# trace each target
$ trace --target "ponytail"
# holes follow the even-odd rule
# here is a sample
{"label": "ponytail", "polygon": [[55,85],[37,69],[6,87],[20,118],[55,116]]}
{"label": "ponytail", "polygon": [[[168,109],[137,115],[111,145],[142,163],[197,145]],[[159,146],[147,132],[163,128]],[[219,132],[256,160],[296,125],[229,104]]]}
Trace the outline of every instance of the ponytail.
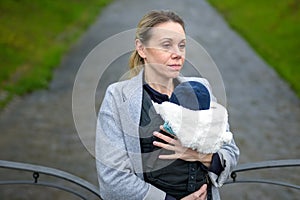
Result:
{"label": "ponytail", "polygon": [[138,54],[137,50],[133,50],[135,51],[131,54],[129,61],[130,76],[131,78],[137,75],[138,75],[138,74],[142,68],[144,64],[144,59]]}

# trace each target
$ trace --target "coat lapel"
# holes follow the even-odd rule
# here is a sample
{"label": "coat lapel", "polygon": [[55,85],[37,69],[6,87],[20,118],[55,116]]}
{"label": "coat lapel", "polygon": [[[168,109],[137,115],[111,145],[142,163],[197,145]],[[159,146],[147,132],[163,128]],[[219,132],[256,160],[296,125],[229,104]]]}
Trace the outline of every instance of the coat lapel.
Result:
{"label": "coat lapel", "polygon": [[121,103],[119,108],[121,117],[120,116],[121,121],[121,125],[124,133],[124,138],[128,154],[133,164],[136,173],[142,173],[142,167],[141,152],[139,136],[139,126],[141,111],[143,86],[142,88],[143,72],[142,70],[137,76],[128,81],[128,83],[123,88],[122,94],[123,96],[123,102]]}

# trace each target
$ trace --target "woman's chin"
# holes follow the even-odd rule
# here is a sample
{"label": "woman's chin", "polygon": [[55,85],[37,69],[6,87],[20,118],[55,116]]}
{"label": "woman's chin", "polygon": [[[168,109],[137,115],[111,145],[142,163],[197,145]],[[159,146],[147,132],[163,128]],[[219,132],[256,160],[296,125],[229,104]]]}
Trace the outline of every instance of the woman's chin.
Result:
{"label": "woman's chin", "polygon": [[170,73],[169,72],[170,78],[176,78],[180,75],[180,71],[174,71]]}

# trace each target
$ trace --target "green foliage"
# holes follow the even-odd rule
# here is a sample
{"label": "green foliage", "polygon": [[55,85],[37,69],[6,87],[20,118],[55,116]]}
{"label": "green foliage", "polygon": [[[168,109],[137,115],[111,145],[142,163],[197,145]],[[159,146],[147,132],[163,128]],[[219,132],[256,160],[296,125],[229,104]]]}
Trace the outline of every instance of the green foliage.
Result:
{"label": "green foliage", "polygon": [[300,66],[299,68],[300,60],[300,0],[267,0],[263,1],[257,0],[246,1],[234,0],[208,0],[213,5],[220,11],[231,26],[238,31],[269,64],[286,80],[300,97]]}
{"label": "green foliage", "polygon": [[111,0],[79,0],[58,1],[46,0],[41,1],[35,0],[0,0],[0,58],[1,62],[0,71],[0,108],[4,106],[14,95],[21,95],[37,89],[46,87],[51,79],[53,70],[59,63],[63,54],[68,50],[70,46],[86,29],[100,12],[101,8],[108,4]]}

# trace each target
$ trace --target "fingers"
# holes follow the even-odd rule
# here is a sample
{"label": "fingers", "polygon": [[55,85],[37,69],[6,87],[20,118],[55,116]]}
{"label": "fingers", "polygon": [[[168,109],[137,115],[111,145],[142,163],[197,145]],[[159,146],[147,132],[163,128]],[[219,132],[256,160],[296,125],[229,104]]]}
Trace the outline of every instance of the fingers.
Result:
{"label": "fingers", "polygon": [[[158,132],[154,132],[154,136],[155,136],[165,141],[166,143],[167,141],[167,144],[165,143],[160,142],[156,141],[153,142],[153,146],[154,145],[161,148],[171,151],[172,151],[176,152],[174,151],[176,150],[174,144],[175,143],[174,139],[173,139]],[[160,155],[159,158],[164,159],[177,159],[177,158],[175,154],[171,154],[173,155]]]}
{"label": "fingers", "polygon": [[155,134],[153,135],[163,140],[168,143],[173,145],[178,144],[177,140],[176,140],[161,133],[155,131],[153,134]]}
{"label": "fingers", "polygon": [[170,137],[175,139],[176,140],[177,140],[177,136],[169,132],[167,132],[169,131],[165,129],[163,125],[160,125],[160,130],[161,130],[166,133],[169,134]]}
{"label": "fingers", "polygon": [[[167,132],[169,131],[165,130],[163,125],[160,125],[160,129],[166,132]],[[169,134],[170,134],[170,133],[169,132]]]}
{"label": "fingers", "polygon": [[[154,141],[153,144],[154,145],[161,148],[171,151],[176,152],[177,150],[176,146],[174,145],[178,145],[176,140],[163,134],[158,132],[154,132],[153,135],[167,142],[167,144],[162,142]],[[163,155],[159,155],[159,158],[162,159],[177,159],[179,158],[178,154],[174,153],[174,154]]]}
{"label": "fingers", "polygon": [[175,146],[167,144],[160,142],[154,141],[153,144],[154,145],[158,147],[160,147],[167,150],[174,151],[175,151]]}
{"label": "fingers", "polygon": [[181,199],[182,200],[206,200],[207,198],[207,184],[203,184],[205,185],[202,185],[200,189],[189,195]]}
{"label": "fingers", "polygon": [[197,199],[204,200],[205,200],[207,196],[207,184],[204,184],[204,186],[203,184],[199,190],[195,192],[196,194],[199,198]]}
{"label": "fingers", "polygon": [[201,193],[198,195],[200,196],[206,193],[207,191],[207,184],[203,184],[199,190],[197,192]]}
{"label": "fingers", "polygon": [[168,155],[159,155],[158,157],[159,159],[170,160],[175,160],[181,158],[176,154],[172,154]]}
{"label": "fingers", "polygon": [[[190,150],[187,148],[182,146],[179,140],[174,139],[168,136],[158,132],[154,132],[153,135],[161,139],[166,142],[166,143],[155,141],[152,144],[156,146],[162,148],[166,150],[173,151],[174,153],[175,154],[161,155],[158,157],[161,159],[183,159],[187,161],[194,161],[195,159],[195,155],[186,152]],[[197,154],[198,156],[198,153]]]}

